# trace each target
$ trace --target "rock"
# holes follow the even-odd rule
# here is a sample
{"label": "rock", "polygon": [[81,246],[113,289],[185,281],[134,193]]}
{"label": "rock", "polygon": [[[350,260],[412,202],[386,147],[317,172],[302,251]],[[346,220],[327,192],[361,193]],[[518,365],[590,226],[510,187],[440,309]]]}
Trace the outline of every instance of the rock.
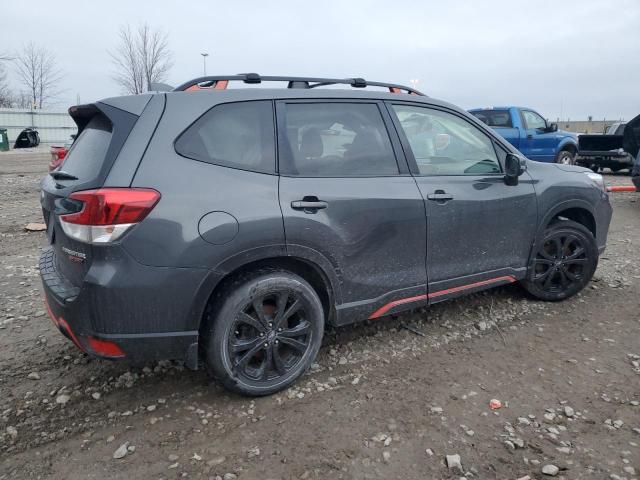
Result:
{"label": "rock", "polygon": [[223,476],[223,480],[235,480],[237,479],[237,475],[233,473],[225,473]]}
{"label": "rock", "polygon": [[634,476],[636,475],[636,471],[634,467],[630,466],[625,466],[623,469],[624,472],[632,476]]}
{"label": "rock", "polygon": [[425,451],[428,456],[433,456],[434,454],[435,453],[431,450],[433,449],[427,448]]}
{"label": "rock", "polygon": [[27,223],[24,228],[24,230],[30,232],[34,232],[45,231],[47,227],[44,223]]}
{"label": "rock", "polygon": [[226,458],[223,456],[217,456],[219,457],[214,457],[214,458],[206,462],[207,466],[209,466],[211,467],[219,465],[225,462]]}
{"label": "rock", "polygon": [[431,407],[430,410],[433,413],[438,413],[438,414],[443,412],[443,408],[441,407]]}
{"label": "rock", "polygon": [[525,426],[529,426],[531,423],[529,419],[525,417],[520,417],[516,420],[518,420],[518,424]]}
{"label": "rock", "polygon": [[548,464],[543,466],[541,471],[544,475],[551,476],[556,476],[559,472],[559,468],[556,466],[552,464]]}
{"label": "rock", "polygon": [[56,401],[57,404],[64,405],[70,400],[70,396],[65,394],[62,394],[57,396]]}
{"label": "rock", "polygon": [[193,460],[197,461],[201,461],[202,459],[202,457],[198,454],[196,453],[195,452],[191,458]]}
{"label": "rock", "polygon": [[565,416],[569,418],[573,417],[575,413],[573,408],[569,406],[565,406],[564,408],[564,412]]}
{"label": "rock", "polygon": [[37,373],[39,372],[30,372],[27,377],[32,380],[40,380],[40,375]]}
{"label": "rock", "polygon": [[452,455],[446,455],[446,463],[448,468],[452,470],[455,470],[459,472],[463,472],[461,461],[461,458],[459,454],[454,454]]}
{"label": "rock", "polygon": [[544,419],[549,422],[553,422],[556,416],[556,414],[552,412],[548,412],[543,415]]}
{"label": "rock", "polygon": [[180,464],[176,462],[176,463],[171,464],[167,467],[170,469],[176,469],[179,465]]}
{"label": "rock", "polygon": [[168,456],[168,460],[171,462],[176,462],[179,458],[180,457],[176,454],[171,454]]}
{"label": "rock", "polygon": [[147,406],[146,409],[148,412],[152,412],[156,410],[157,406],[154,404]]}
{"label": "rock", "polygon": [[617,429],[621,428],[624,424],[624,422],[623,421],[618,419],[612,422],[613,427],[615,427]]}
{"label": "rock", "polygon": [[385,463],[389,463],[391,457],[391,453],[388,451],[386,450],[382,452],[383,460]]}
{"label": "rock", "polygon": [[523,439],[518,437],[515,437],[510,440],[513,442],[514,446],[518,448],[523,449],[525,448],[525,443]]}
{"label": "rock", "polygon": [[113,454],[113,458],[116,459],[120,459],[126,456],[128,452],[129,442],[125,442],[124,444],[120,445],[120,446]]}
{"label": "rock", "polygon": [[8,426],[6,429],[6,433],[13,439],[17,438],[18,434],[18,433],[17,429],[13,426]]}
{"label": "rock", "polygon": [[111,436],[107,437],[106,442],[109,443],[113,442],[115,440],[115,436],[113,435],[109,435]]}
{"label": "rock", "polygon": [[487,323],[487,322],[482,320],[482,321],[477,322],[475,325],[478,330],[483,331],[487,330],[489,327]]}
{"label": "rock", "polygon": [[101,398],[101,394],[98,392],[93,392],[95,393],[91,393],[93,394],[91,395],[94,400],[99,400]]}
{"label": "rock", "polygon": [[259,447],[255,446],[248,450],[247,455],[248,458],[252,458],[256,457],[260,455],[260,451]]}

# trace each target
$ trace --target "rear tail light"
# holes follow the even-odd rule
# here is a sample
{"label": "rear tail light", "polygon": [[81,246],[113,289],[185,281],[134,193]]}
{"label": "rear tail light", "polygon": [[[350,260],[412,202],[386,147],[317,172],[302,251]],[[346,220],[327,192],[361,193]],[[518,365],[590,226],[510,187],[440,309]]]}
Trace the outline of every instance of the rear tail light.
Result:
{"label": "rear tail light", "polygon": [[66,156],[67,152],[66,147],[59,147],[53,146],[50,151],[51,155],[51,159],[49,165],[49,171],[52,171],[58,168],[63,162]]}
{"label": "rear tail light", "polygon": [[140,222],[150,213],[161,197],[160,193],[153,189],[137,188],[103,188],[72,193],[69,198],[83,203],[79,212],[59,216],[64,233],[73,238],[84,243],[107,243],[115,241],[133,226]]}

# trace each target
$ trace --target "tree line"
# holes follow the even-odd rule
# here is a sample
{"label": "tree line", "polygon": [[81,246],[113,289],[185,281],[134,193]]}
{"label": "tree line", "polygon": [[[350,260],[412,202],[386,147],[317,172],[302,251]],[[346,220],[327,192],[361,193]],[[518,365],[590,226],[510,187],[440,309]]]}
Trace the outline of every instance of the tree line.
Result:
{"label": "tree line", "polygon": [[[42,109],[59,103],[59,98],[65,91],[63,85],[65,76],[53,51],[45,46],[30,42],[14,53],[0,53],[0,107],[29,108]],[[145,23],[134,27],[125,24],[119,28],[117,46],[109,53],[113,67],[112,78],[123,94],[138,94],[151,90],[151,84],[165,82],[173,63],[173,55],[168,43],[168,35],[163,29],[154,29]],[[14,82],[10,81],[9,72],[13,73]]]}

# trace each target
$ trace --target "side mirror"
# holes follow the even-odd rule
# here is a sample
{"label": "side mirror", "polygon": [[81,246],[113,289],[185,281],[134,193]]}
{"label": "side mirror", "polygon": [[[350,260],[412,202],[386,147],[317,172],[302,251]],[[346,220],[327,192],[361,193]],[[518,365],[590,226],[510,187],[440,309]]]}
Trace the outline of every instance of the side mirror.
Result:
{"label": "side mirror", "polygon": [[549,133],[553,133],[558,131],[558,127],[557,123],[552,123],[547,125],[546,131]]}
{"label": "side mirror", "polygon": [[526,170],[526,159],[512,153],[508,153],[505,160],[505,175],[504,180],[506,185],[511,186],[518,185],[519,178]]}

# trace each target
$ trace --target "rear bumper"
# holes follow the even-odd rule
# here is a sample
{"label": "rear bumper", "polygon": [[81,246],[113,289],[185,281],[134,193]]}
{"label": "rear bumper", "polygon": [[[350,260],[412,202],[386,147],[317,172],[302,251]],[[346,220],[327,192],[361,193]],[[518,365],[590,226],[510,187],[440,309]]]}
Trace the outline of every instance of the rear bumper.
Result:
{"label": "rear bumper", "polygon": [[[55,326],[81,350],[93,356],[101,358],[146,361],[166,359],[184,359],[190,368],[197,368],[198,329],[206,297],[198,293],[206,287],[207,270],[197,269],[181,269],[145,266],[136,262],[123,252],[118,261],[114,262],[113,251],[109,253],[110,262],[102,262],[99,254],[90,268],[81,287],[74,286],[58,273],[54,251],[50,248],[41,253],[40,269],[47,309]],[[107,349],[107,355],[94,346],[114,345],[117,354],[113,354],[114,349]]]}

